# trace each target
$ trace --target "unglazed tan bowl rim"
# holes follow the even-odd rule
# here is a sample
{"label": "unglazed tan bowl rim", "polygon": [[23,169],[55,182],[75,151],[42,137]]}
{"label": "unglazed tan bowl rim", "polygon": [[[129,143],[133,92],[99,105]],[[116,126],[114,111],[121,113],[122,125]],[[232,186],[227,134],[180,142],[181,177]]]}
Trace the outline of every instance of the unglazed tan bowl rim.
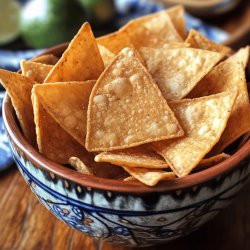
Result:
{"label": "unglazed tan bowl rim", "polygon": [[[58,176],[84,186],[104,190],[131,193],[166,192],[188,188],[212,180],[233,170],[238,166],[241,161],[250,157],[250,139],[236,152],[230,157],[222,162],[207,169],[189,175],[185,177],[167,180],[163,181],[154,187],[150,187],[138,182],[125,182],[121,180],[106,179],[82,174],[76,171],[54,162],[41,155],[36,149],[29,144],[23,136],[19,127],[11,101],[8,95],[6,93],[3,103],[3,118],[6,130],[10,138],[19,149],[31,163],[37,167],[45,170]],[[67,44],[61,44],[46,51],[42,54],[53,54],[59,57],[66,48]]]}

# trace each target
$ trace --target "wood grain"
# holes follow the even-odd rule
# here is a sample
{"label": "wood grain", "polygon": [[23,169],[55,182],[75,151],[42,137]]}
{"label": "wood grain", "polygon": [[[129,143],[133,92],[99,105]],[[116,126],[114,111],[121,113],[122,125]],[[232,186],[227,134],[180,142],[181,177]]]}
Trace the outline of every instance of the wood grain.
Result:
{"label": "wood grain", "polygon": [[[98,249],[98,242],[70,228],[56,218],[44,207],[37,200],[24,181],[21,175],[14,166],[9,170],[0,174],[0,209],[1,213],[0,218],[0,250],[76,250],[80,249],[93,250]],[[212,221],[207,224],[200,229],[189,236],[175,241],[163,246],[144,248],[144,250],[161,250],[165,249],[184,250],[197,250],[195,249],[212,250],[222,249],[229,250],[250,250],[250,197],[249,195],[250,183],[248,183],[238,196],[235,202]],[[136,250],[143,248],[129,248],[117,246],[113,246],[102,242],[101,250],[123,250],[127,249]]]}

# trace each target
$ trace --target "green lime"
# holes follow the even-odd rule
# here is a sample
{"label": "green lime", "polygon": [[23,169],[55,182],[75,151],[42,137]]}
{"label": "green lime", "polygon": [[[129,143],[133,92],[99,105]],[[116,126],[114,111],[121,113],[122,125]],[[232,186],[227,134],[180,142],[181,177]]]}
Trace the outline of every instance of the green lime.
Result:
{"label": "green lime", "polygon": [[84,13],[78,2],[73,0],[32,0],[26,4],[22,11],[21,18],[21,34],[26,43],[30,46],[36,48],[43,48],[48,47],[67,41],[71,40],[84,21]]}
{"label": "green lime", "polygon": [[1,16],[0,25],[0,45],[3,45],[15,39],[19,35],[20,27],[20,13],[21,7],[19,3],[15,0],[0,0],[0,18]]}

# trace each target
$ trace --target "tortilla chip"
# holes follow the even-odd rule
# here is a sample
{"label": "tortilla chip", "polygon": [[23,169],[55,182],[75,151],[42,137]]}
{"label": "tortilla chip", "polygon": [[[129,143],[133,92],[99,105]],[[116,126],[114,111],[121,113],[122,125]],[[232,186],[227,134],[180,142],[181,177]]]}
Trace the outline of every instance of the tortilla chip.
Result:
{"label": "tortilla chip", "polygon": [[22,60],[21,63],[22,76],[23,75],[27,77],[38,83],[43,83],[45,79],[53,67],[52,65],[48,65],[40,63],[38,63],[30,61]]}
{"label": "tortilla chip", "polygon": [[239,62],[243,63],[245,69],[247,67],[250,55],[250,46],[246,46],[246,47],[239,49],[236,53],[229,57],[226,61],[230,61]]}
{"label": "tortilla chip", "polygon": [[105,47],[101,45],[98,45],[99,50],[103,61],[104,63],[105,68],[114,60],[115,56],[115,54],[113,53]]}
{"label": "tortilla chip", "polygon": [[186,96],[205,75],[222,59],[223,55],[219,53],[196,49],[191,48],[169,49],[160,48],[156,49],[152,48],[141,48],[140,51],[141,55],[145,62],[146,67],[151,74],[153,78],[158,85],[162,93],[166,100],[176,100],[181,99]]}
{"label": "tortilla chip", "polygon": [[127,171],[130,175],[138,180],[143,183],[149,186],[155,186],[159,181],[169,179],[173,179],[175,178],[175,174],[172,172],[168,172],[161,170],[153,169],[155,170],[144,168],[139,168],[123,167],[125,171]]}
{"label": "tortilla chip", "polygon": [[44,82],[56,82],[73,81],[77,81],[94,80],[98,78],[102,72],[104,68],[103,62],[94,36],[91,29],[89,23],[84,23],[80,30],[70,43],[68,47],[65,51],[62,56],[57,63],[50,72]]}
{"label": "tortilla chip", "polygon": [[173,42],[169,43],[166,43],[161,47],[165,49],[169,49],[184,48],[190,48],[190,44],[182,42]]}
{"label": "tortilla chip", "polygon": [[132,176],[129,176],[124,179],[122,180],[125,181],[137,181],[137,179],[136,178]]}
{"label": "tortilla chip", "polygon": [[88,153],[82,145],[81,145],[62,128],[47,112],[41,104],[39,97],[33,90],[32,92],[32,99],[34,111],[34,116],[36,125],[37,141],[39,152],[49,159],[61,164],[67,164],[69,158],[73,155],[79,158],[84,157],[82,158],[88,157]]}
{"label": "tortilla chip", "polygon": [[183,39],[185,39],[187,35],[186,32],[185,12],[184,7],[182,5],[177,5],[171,8],[167,9],[167,12],[170,18],[174,25],[174,26]]}
{"label": "tortilla chip", "polygon": [[232,53],[233,55],[233,50],[230,48],[226,46],[219,44],[216,43],[210,40],[199,33],[198,31],[191,29],[189,32],[187,39],[186,38],[185,42],[190,44],[192,48],[197,48],[221,53],[225,55],[230,56]]}
{"label": "tortilla chip", "polygon": [[103,152],[99,154],[95,157],[95,161],[100,162],[109,162],[116,165],[120,166],[131,167],[158,168],[159,169],[163,168],[164,169],[169,167],[165,160],[148,146],[144,145],[143,145],[133,148],[132,148],[116,151],[107,152]]}
{"label": "tortilla chip", "polygon": [[245,71],[243,65],[239,62],[229,61],[225,61],[216,66],[207,76],[202,79],[189,95],[190,98],[220,93],[221,92],[233,90],[238,90],[238,96],[235,103],[231,116],[228,122],[225,130],[216,146],[213,148],[212,153],[215,154],[221,153],[226,147],[242,135],[250,130],[250,109],[249,100],[245,76]]}
{"label": "tortilla chip", "polygon": [[98,44],[103,46],[116,55],[124,48],[127,47],[132,47],[132,42],[131,44],[130,38],[127,32],[125,31],[116,31],[118,32],[111,33],[107,35],[97,38],[96,40]]}
{"label": "tortilla chip", "polygon": [[218,141],[225,128],[237,96],[237,91],[230,91],[215,95],[194,99],[189,99],[172,102],[170,105],[184,129],[185,135],[181,138],[152,143],[158,153],[163,156],[178,177],[183,177],[189,174],[199,163]]}
{"label": "tortilla chip", "polygon": [[31,59],[30,61],[49,65],[54,65],[58,62],[59,58],[51,54],[47,54],[45,55],[39,56]]}
{"label": "tortilla chip", "polygon": [[19,74],[0,69],[0,82],[7,91],[10,97],[18,119],[24,136],[31,145],[36,146],[36,138],[33,111],[31,100],[31,92],[33,85],[35,82],[28,78]]}
{"label": "tortilla chip", "polygon": [[34,86],[33,92],[38,96],[41,103],[51,117],[60,124],[60,126],[76,140],[85,147],[86,130],[87,118],[87,112],[89,97],[92,89],[96,81],[87,81],[85,82],[80,82],[50,83]]}
{"label": "tortilla chip", "polygon": [[195,172],[204,170],[210,167],[220,163],[225,160],[229,158],[230,156],[229,154],[221,153],[222,154],[215,155],[211,157],[202,159],[201,161],[195,169],[194,167],[194,170]]}
{"label": "tortilla chip", "polygon": [[169,16],[166,10],[132,20],[120,29],[120,31],[125,31],[129,34],[132,44],[133,42],[134,47],[138,49],[142,47],[149,47],[158,48],[162,47],[165,43],[174,42],[182,42],[183,40],[175,28]]}
{"label": "tortilla chip", "polygon": [[184,134],[178,122],[169,108],[161,93],[149,74],[141,63],[134,49],[125,48],[121,52],[111,64],[105,70],[98,80],[91,93],[89,101],[87,126],[86,147],[89,151],[107,151],[132,147],[150,142],[181,136]]}
{"label": "tortilla chip", "polygon": [[77,171],[84,174],[89,175],[94,175],[92,169],[86,166],[83,161],[82,162],[79,158],[75,157],[70,157],[69,160],[69,164]]}

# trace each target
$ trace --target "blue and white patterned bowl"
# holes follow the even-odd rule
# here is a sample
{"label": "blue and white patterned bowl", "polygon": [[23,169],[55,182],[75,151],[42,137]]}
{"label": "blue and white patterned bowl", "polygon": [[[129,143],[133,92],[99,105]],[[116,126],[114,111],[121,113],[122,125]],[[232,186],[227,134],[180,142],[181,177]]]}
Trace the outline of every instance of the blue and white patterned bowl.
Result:
{"label": "blue and white patterned bowl", "polygon": [[[197,229],[203,224],[211,219],[224,208],[229,205],[238,192],[248,180],[250,173],[250,139],[233,155],[223,162],[210,168],[183,178],[165,181],[154,187],[148,187],[136,182],[125,182],[118,180],[113,180],[84,175],[48,160],[27,143],[20,130],[10,98],[6,95],[3,104],[3,117],[6,130],[10,143],[13,155],[17,165],[26,182],[42,204],[52,212],[56,217],[72,227],[88,235],[105,240],[112,243],[128,246],[147,246],[161,244],[186,235]],[[65,45],[51,51],[57,55],[65,49]]]}

